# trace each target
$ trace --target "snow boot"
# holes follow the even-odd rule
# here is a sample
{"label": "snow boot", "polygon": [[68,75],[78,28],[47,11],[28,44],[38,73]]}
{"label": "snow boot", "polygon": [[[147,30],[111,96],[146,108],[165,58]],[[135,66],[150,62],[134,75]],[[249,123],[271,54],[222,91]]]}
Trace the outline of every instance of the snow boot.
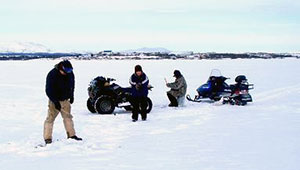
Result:
{"label": "snow boot", "polygon": [[77,141],[82,141],[82,138],[80,138],[75,135],[67,138],[73,139]]}
{"label": "snow boot", "polygon": [[52,143],[52,139],[45,139],[45,144],[48,145],[46,144],[51,144]]}
{"label": "snow boot", "polygon": [[178,105],[170,103],[168,106],[171,107],[178,107]]}

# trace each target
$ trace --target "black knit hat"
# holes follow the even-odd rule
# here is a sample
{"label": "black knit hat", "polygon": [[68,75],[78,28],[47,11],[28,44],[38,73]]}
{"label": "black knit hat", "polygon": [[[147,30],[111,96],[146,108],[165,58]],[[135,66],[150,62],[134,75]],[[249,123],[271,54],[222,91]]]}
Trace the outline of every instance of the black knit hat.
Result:
{"label": "black knit hat", "polygon": [[139,71],[143,72],[142,67],[140,65],[136,65],[135,68],[135,73]]}
{"label": "black knit hat", "polygon": [[182,77],[182,75],[180,71],[179,70],[175,70],[174,73],[174,77],[178,78]]}

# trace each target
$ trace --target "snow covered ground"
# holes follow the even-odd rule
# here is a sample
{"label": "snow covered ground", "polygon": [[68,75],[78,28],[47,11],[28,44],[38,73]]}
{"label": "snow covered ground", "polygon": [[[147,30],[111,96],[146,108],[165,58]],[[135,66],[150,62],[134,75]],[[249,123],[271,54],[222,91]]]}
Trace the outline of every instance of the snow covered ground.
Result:
{"label": "snow covered ground", "polygon": [[[53,169],[74,170],[80,169],[131,170],[136,169],[157,170],[161,169],[170,170],[298,170],[300,166],[299,158],[300,154],[300,60],[295,59],[249,60],[239,60],[199,60],[117,61],[80,61],[72,60],[76,78],[75,101],[72,107],[77,134],[85,140],[78,142],[67,140],[61,117],[57,118],[54,129],[53,137],[55,141],[52,145],[42,148],[34,148],[38,144],[43,143],[42,132],[47,110],[47,98],[44,91],[46,73],[60,60],[4,61],[0,63],[0,170],[38,169],[47,170]],[[116,78],[118,83],[123,86],[128,86],[128,80],[133,71],[134,64],[141,64],[150,79],[151,84],[155,87],[150,95],[155,105],[146,122],[139,121],[132,123],[130,114],[121,109],[116,110],[117,115],[99,115],[89,113],[86,107],[87,93],[87,87],[91,79],[99,75]],[[195,89],[207,80],[210,70],[215,68],[221,69],[223,75],[232,78],[227,82],[232,84],[236,75],[245,74],[251,83],[255,83],[255,89],[250,92],[253,96],[254,102],[244,107],[225,105],[218,103],[194,103],[186,102],[185,106],[180,108],[169,108],[165,106],[169,103],[165,94],[164,77],[171,81],[173,69],[180,69],[186,78],[188,85],[188,93],[195,95]]]}

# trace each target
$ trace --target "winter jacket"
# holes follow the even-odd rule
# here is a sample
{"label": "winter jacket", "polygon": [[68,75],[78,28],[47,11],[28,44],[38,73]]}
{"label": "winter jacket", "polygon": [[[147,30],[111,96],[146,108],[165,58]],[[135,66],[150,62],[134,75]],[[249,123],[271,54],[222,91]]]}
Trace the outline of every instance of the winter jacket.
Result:
{"label": "winter jacket", "polygon": [[144,73],[142,73],[142,75],[140,77],[135,74],[133,74],[130,78],[129,83],[131,84],[132,88],[132,96],[135,97],[147,97],[148,93],[148,88],[149,80],[146,74]]}
{"label": "winter jacket", "polygon": [[46,81],[46,93],[49,98],[52,102],[63,101],[74,97],[74,85],[75,83],[74,76],[73,72],[66,75],[62,75],[59,71],[58,66],[57,64],[54,68],[48,73]]}
{"label": "winter jacket", "polygon": [[185,80],[183,76],[179,77],[181,78],[176,78],[175,82],[171,83],[167,83],[167,87],[171,88],[171,90],[166,93],[168,93],[177,98],[184,96],[185,96],[187,88],[187,85]]}

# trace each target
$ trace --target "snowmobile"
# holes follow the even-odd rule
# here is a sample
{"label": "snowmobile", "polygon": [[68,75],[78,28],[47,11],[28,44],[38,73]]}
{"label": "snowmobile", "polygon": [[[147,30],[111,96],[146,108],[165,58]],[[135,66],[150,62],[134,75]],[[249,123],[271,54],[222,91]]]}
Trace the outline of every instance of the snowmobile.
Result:
{"label": "snowmobile", "polygon": [[201,102],[205,101],[212,102],[221,100],[222,97],[231,95],[231,91],[230,87],[225,81],[230,78],[228,78],[223,76],[222,75],[219,69],[213,69],[211,72],[211,73],[207,82],[199,87],[196,91],[197,91],[198,95],[195,95],[194,99],[192,99],[190,95],[187,95],[186,97],[188,101],[197,102]]}
{"label": "snowmobile", "polygon": [[[132,95],[131,88],[123,88],[117,84],[110,82],[116,81],[115,79],[111,78],[107,78],[100,76],[98,76],[90,82],[88,89],[88,93],[89,97],[87,101],[87,106],[88,110],[92,113],[106,114],[110,114],[114,112],[115,108],[116,107],[123,108],[128,111],[131,111],[133,108],[131,104]],[[146,111],[148,113],[151,111],[152,107],[152,103],[151,99],[147,96],[147,103],[148,105]],[[149,91],[153,88],[150,84],[148,87]]]}
{"label": "snowmobile", "polygon": [[246,76],[242,75],[240,75],[235,78],[235,80],[236,84],[230,85],[231,93],[231,95],[223,97],[223,104],[240,105],[244,106],[245,105],[249,102],[252,102],[252,98],[250,94],[249,95],[249,90],[254,89],[254,85],[253,84],[249,84],[247,79]]}

